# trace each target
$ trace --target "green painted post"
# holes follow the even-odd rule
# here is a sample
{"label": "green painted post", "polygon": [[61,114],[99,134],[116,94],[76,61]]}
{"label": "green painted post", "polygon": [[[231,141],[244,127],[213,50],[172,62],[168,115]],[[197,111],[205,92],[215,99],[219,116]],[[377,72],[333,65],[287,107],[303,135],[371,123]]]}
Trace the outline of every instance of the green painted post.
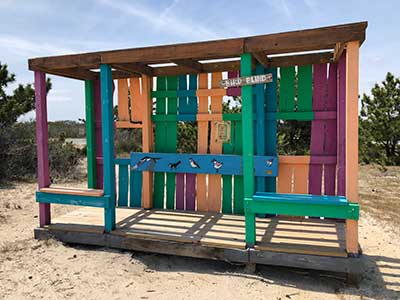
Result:
{"label": "green painted post", "polygon": [[94,84],[92,80],[85,80],[85,100],[86,122],[85,121],[86,128],[86,132],[87,154],[87,164],[88,184],[88,188],[96,188],[96,160],[95,137],[95,131],[94,124],[95,126],[94,117]]}
{"label": "green painted post", "polygon": [[[254,165],[253,158],[254,154],[253,129],[253,96],[252,85],[247,86],[242,86],[242,130],[243,152],[243,164],[244,200],[242,201],[246,202],[245,199],[252,199],[254,192],[255,181],[254,172]],[[247,247],[253,247],[255,243],[255,233],[256,229],[255,218],[255,213],[248,211],[245,206],[245,215],[246,243]],[[241,54],[241,76],[248,76],[252,75],[252,56],[248,53]]]}
{"label": "green painted post", "polygon": [[100,71],[101,92],[102,112],[102,124],[103,128],[102,132],[103,152],[104,191],[104,195],[109,197],[110,201],[108,207],[105,208],[105,231],[108,232],[112,231],[115,227],[115,176],[114,153],[114,132],[113,109],[112,75],[110,66],[105,64],[100,64]]}
{"label": "green painted post", "polygon": [[[247,86],[242,86],[242,130],[243,152],[243,166],[244,188],[244,198],[251,198],[254,193],[254,166],[253,157],[254,153],[253,130],[253,101],[252,84]],[[241,76],[248,76],[252,75],[252,57],[250,53],[245,53],[241,55]]]}

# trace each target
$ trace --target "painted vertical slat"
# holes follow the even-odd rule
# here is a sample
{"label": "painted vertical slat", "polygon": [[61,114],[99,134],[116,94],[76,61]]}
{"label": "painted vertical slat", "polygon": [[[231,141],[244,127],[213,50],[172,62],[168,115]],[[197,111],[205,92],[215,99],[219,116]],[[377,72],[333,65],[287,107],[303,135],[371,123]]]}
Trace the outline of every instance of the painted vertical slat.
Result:
{"label": "painted vertical slat", "polygon": [[126,79],[120,79],[117,81],[118,89],[118,120],[121,121],[130,121],[129,111],[128,94],[128,80]]}
{"label": "painted vertical slat", "polygon": [[[327,77],[327,64],[315,64],[314,67],[313,82],[314,80],[313,95],[313,111],[320,111],[324,110],[325,106],[326,91]],[[311,137],[311,142],[310,151],[311,157],[315,155],[322,155],[324,151],[323,147],[324,133],[324,120],[312,120]],[[309,193],[311,194],[320,195],[322,187],[322,164],[311,164],[310,168],[309,177]]]}
{"label": "painted vertical slat", "polygon": [[305,65],[303,66],[298,66],[298,96],[297,111],[312,111],[312,82],[313,84],[312,75],[312,65]]}
{"label": "painted vertical slat", "polygon": [[[252,86],[242,86],[242,127],[243,149],[243,166],[244,188],[244,198],[252,197],[254,193],[254,166],[253,157],[254,153],[253,132],[253,103]],[[241,76],[248,76],[252,75],[252,57],[250,53],[245,53],[241,55]]]}
{"label": "painted vertical slat", "polygon": [[[221,175],[209,174],[208,179],[208,211],[216,212],[220,212],[221,208],[222,186]],[[222,154],[222,142],[214,136],[217,131],[216,128],[216,122],[222,121],[222,96],[211,96],[211,114],[220,114],[221,119],[212,121],[211,124],[210,152],[214,154]],[[222,73],[218,72],[211,74],[211,88],[219,88],[219,83],[222,79]]]}
{"label": "painted vertical slat", "polygon": [[[208,211],[207,198],[207,191],[206,174],[197,174],[197,211]],[[198,121],[198,153],[203,154],[207,153],[208,143],[208,121]],[[198,113],[208,113],[208,96],[198,96]],[[198,89],[208,89],[208,73],[200,73],[199,78]]]}
{"label": "painted vertical slat", "polygon": [[85,124],[86,128],[87,160],[87,168],[88,188],[96,188],[96,155],[95,132],[94,104],[94,88],[92,80],[85,80],[85,110],[86,120]]}
{"label": "painted vertical slat", "polygon": [[95,129],[95,140],[96,148],[95,146],[96,158],[96,188],[103,189],[103,154],[102,131],[102,114],[101,99],[101,95],[100,80],[96,79],[94,82],[94,107]]}
{"label": "painted vertical slat", "polygon": [[[255,96],[255,112],[256,116],[255,135],[255,155],[265,155],[265,121],[265,84],[259,84],[254,86]],[[265,192],[266,187],[265,186],[265,177],[256,177],[256,190],[258,191]],[[265,69],[261,64],[257,64],[256,68],[255,73],[259,75],[265,73]]]}
{"label": "painted vertical slat", "polygon": [[[133,122],[143,121],[143,116],[145,112],[145,109],[146,101],[141,101],[142,97],[140,91],[141,91],[140,84],[140,78],[130,78],[129,80],[130,84],[129,88],[130,94],[130,109],[131,107],[130,116],[130,120]],[[143,84],[143,78],[142,80],[142,86]]]}
{"label": "painted vertical slat", "polygon": [[[278,80],[277,75],[277,68],[270,68],[266,69],[266,73],[272,73],[272,82],[266,85],[266,111],[269,112],[275,113],[275,119],[267,120],[266,119],[265,138],[266,143],[265,148],[265,155],[272,156],[277,156],[277,122],[276,118],[277,104],[277,84]],[[265,177],[265,188],[267,192],[276,192],[276,177]]]}
{"label": "painted vertical slat", "polygon": [[280,82],[279,105],[279,110],[282,112],[293,112],[295,107],[294,99],[295,93],[295,66],[290,66],[288,67],[280,67]]}
{"label": "painted vertical slat", "polygon": [[[167,122],[166,125],[165,148],[165,152],[170,153],[176,153],[177,147],[177,122]],[[166,173],[166,209],[174,209],[175,205],[175,173]],[[167,110],[167,114],[176,116],[178,107],[177,96],[173,97],[168,97]],[[175,76],[168,76],[166,80],[167,82],[167,91],[177,91],[178,85],[178,78]]]}
{"label": "painted vertical slat", "polygon": [[[185,190],[186,188],[185,195],[185,210],[195,211],[196,202],[196,174],[185,174]],[[187,112],[193,114],[197,114],[198,107],[197,100],[197,96],[189,96],[188,99],[187,108]],[[197,75],[189,75],[189,90],[197,90]]]}
{"label": "painted vertical slat", "polygon": [[308,180],[307,180],[309,172],[309,165],[301,164],[303,165],[293,165],[293,183],[294,181],[293,192],[295,194],[307,194],[308,190]]}
{"label": "painted vertical slat", "polygon": [[143,174],[149,172],[139,172],[131,170],[130,173],[130,199],[129,203],[130,207],[141,207],[142,205],[142,186]]}
{"label": "painted vertical slat", "polygon": [[[359,41],[348,42],[346,49],[346,133],[346,197],[348,201],[357,203],[359,201],[358,196],[358,111],[359,57]],[[346,248],[348,253],[354,254],[358,254],[358,221],[354,220],[346,220]]]}
{"label": "painted vertical slat", "polygon": [[[337,156],[337,127],[336,120],[325,120],[326,128],[325,126],[324,147],[324,154],[331,156]],[[329,67],[328,86],[328,93],[326,105],[326,111],[337,111],[337,64],[330,63]],[[336,164],[324,164],[324,195],[336,195],[336,190],[335,186],[336,184]]]}
{"label": "painted vertical slat", "polygon": [[278,185],[277,189],[278,193],[292,193],[292,185],[293,169],[293,165],[279,163],[278,168]]}
{"label": "painted vertical slat", "polygon": [[[234,204],[234,214],[243,214],[244,212],[244,180],[243,176],[240,176],[236,175],[235,177],[234,175]],[[234,154],[241,155],[243,154],[243,149],[242,128],[242,124],[241,120],[236,122],[235,131]]]}
{"label": "painted vertical slat", "polygon": [[[176,176],[176,209],[181,210],[183,210],[185,205],[185,174],[183,173],[177,173]],[[187,114],[187,110],[188,98],[187,96],[179,96],[178,99],[178,111],[179,115],[182,115]],[[186,75],[182,75],[178,77],[178,90],[181,91],[186,91],[187,89],[187,77]]]}
{"label": "painted vertical slat", "polygon": [[[151,119],[152,112],[153,106],[153,102],[151,97],[152,81],[153,77],[143,76],[142,79],[142,93],[140,98],[140,102],[142,103],[143,112],[142,117],[142,144],[143,152],[152,152],[154,144],[153,137],[153,125]],[[149,209],[153,207],[153,172],[142,172],[142,204],[143,208]]]}
{"label": "painted vertical slat", "polygon": [[185,186],[185,174],[183,173],[177,173],[176,176],[176,209],[179,210],[184,210],[185,198],[184,200],[185,192],[184,188]]}
{"label": "painted vertical slat", "polygon": [[[48,142],[47,106],[46,77],[45,72],[35,71],[34,75],[35,95],[36,117],[36,134],[37,148],[38,178],[38,184],[39,188],[49,187],[50,185],[49,163]],[[50,224],[51,220],[50,209],[50,204],[39,203],[39,221],[40,227]]]}
{"label": "painted vertical slat", "polygon": [[[239,87],[231,87],[227,88],[227,96],[241,96],[241,88]],[[228,71],[228,78],[235,78],[239,77],[239,71]]]}
{"label": "painted vertical slat", "polygon": [[[164,208],[164,199],[165,177],[165,173],[156,172],[154,176],[154,192],[153,196],[155,208]],[[161,152],[165,151],[166,139],[167,135],[166,130],[166,125],[156,121],[155,128],[155,152]],[[166,98],[158,97],[156,101],[156,115],[165,115],[167,111],[166,110]],[[157,77],[157,91],[166,91],[167,87],[165,77]]]}
{"label": "painted vertical slat", "polygon": [[118,206],[122,207],[128,205],[128,165],[124,165],[120,164],[118,167]]}
{"label": "painted vertical slat", "polygon": [[[223,183],[222,206],[222,213],[227,214],[232,214],[233,210],[232,184],[233,176],[229,175],[223,175],[222,178]],[[231,131],[230,142],[228,143],[223,143],[223,151],[221,151],[225,154],[233,154],[234,152],[235,130],[235,124],[232,120],[231,123]]]}
{"label": "painted vertical slat", "polygon": [[101,64],[100,69],[101,91],[102,106],[103,142],[103,157],[104,179],[104,194],[110,196],[110,202],[108,208],[105,208],[105,231],[109,232],[115,228],[115,177],[114,154],[114,135],[113,106],[113,95],[111,67],[105,64]]}
{"label": "painted vertical slat", "polygon": [[345,154],[346,144],[346,53],[344,52],[340,58],[338,64],[338,93],[337,116],[338,139],[337,148],[337,195],[342,196],[346,196],[346,158]]}

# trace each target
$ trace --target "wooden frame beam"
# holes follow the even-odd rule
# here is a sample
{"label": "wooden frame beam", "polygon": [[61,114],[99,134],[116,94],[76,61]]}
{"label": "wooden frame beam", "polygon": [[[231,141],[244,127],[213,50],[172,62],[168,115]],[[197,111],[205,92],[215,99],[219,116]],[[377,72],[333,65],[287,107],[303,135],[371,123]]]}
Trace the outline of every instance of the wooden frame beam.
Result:
{"label": "wooden frame beam", "polygon": [[182,59],[180,60],[174,60],[173,63],[178,64],[176,65],[182,66],[197,72],[198,73],[204,72],[203,71],[203,64],[197,61],[190,59]]}
{"label": "wooden frame beam", "polygon": [[326,49],[333,49],[337,43],[345,43],[351,41],[357,41],[361,44],[365,38],[365,31],[367,26],[367,22],[354,23],[304,30],[231,39],[160,46],[128,49],[59,56],[37,58],[29,60],[29,70],[39,70],[39,68],[54,69],[77,68],[98,68],[100,64],[140,63],[144,64],[157,63],[164,63],[183,59],[204,60],[238,57],[244,53],[249,53],[262,52],[270,54],[276,54],[306,51],[314,51]]}
{"label": "wooden frame beam", "polygon": [[344,49],[345,51],[346,44],[344,43],[337,43],[335,46],[333,57],[333,61],[336,63],[339,59],[343,53]]}
{"label": "wooden frame beam", "polygon": [[268,60],[267,56],[265,52],[253,52],[252,54],[255,59],[263,66],[266,68],[268,68],[269,61]]}

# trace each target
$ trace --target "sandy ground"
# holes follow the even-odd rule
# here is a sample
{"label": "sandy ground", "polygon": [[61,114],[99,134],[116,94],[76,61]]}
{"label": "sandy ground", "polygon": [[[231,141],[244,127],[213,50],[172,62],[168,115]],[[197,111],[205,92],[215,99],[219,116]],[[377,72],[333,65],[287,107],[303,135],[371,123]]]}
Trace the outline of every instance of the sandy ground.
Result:
{"label": "sandy ground", "polygon": [[[246,274],[242,266],[210,261],[92,247],[65,245],[54,240],[44,241],[33,240],[33,229],[38,223],[37,206],[34,200],[35,184],[23,184],[19,183],[0,188],[0,299],[114,299],[195,299],[272,299],[276,300],[297,299],[400,299],[400,249],[399,210],[391,210],[389,219],[374,206],[377,217],[373,217],[368,200],[364,200],[365,209],[360,220],[360,242],[363,249],[366,268],[359,288],[346,286],[342,278],[332,274],[319,274],[315,272],[263,266],[258,268],[256,274]],[[393,171],[389,175],[368,167],[362,167],[360,174],[360,195],[378,194],[372,190],[380,189],[383,196],[379,200],[384,203],[386,198],[392,197],[399,202],[400,169]],[[56,216],[64,213],[74,208],[53,205],[52,215]],[[386,184],[376,185],[382,179]]]}

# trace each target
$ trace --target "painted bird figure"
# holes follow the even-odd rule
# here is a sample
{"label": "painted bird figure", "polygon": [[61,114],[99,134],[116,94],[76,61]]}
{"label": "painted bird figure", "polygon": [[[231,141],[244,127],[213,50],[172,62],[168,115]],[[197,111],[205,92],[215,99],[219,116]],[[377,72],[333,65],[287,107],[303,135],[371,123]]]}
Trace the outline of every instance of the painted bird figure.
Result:
{"label": "painted bird figure", "polygon": [[142,158],[131,168],[134,170],[138,168],[143,164],[147,162],[155,163],[161,158],[154,158],[147,156],[146,156]]}
{"label": "painted bird figure", "polygon": [[214,158],[211,162],[213,163],[213,164],[214,169],[215,167],[217,174],[219,170],[223,165],[223,163],[218,161],[215,159]]}
{"label": "painted bird figure", "polygon": [[176,169],[179,165],[180,163],[181,165],[181,161],[180,160],[174,163],[169,163],[168,166],[172,169]]}
{"label": "painted bird figure", "polygon": [[273,162],[273,159],[270,159],[266,161],[266,163],[267,167],[268,167],[272,166]]}
{"label": "painted bird figure", "polygon": [[189,158],[190,166],[193,168],[200,168],[199,164],[191,158]]}

